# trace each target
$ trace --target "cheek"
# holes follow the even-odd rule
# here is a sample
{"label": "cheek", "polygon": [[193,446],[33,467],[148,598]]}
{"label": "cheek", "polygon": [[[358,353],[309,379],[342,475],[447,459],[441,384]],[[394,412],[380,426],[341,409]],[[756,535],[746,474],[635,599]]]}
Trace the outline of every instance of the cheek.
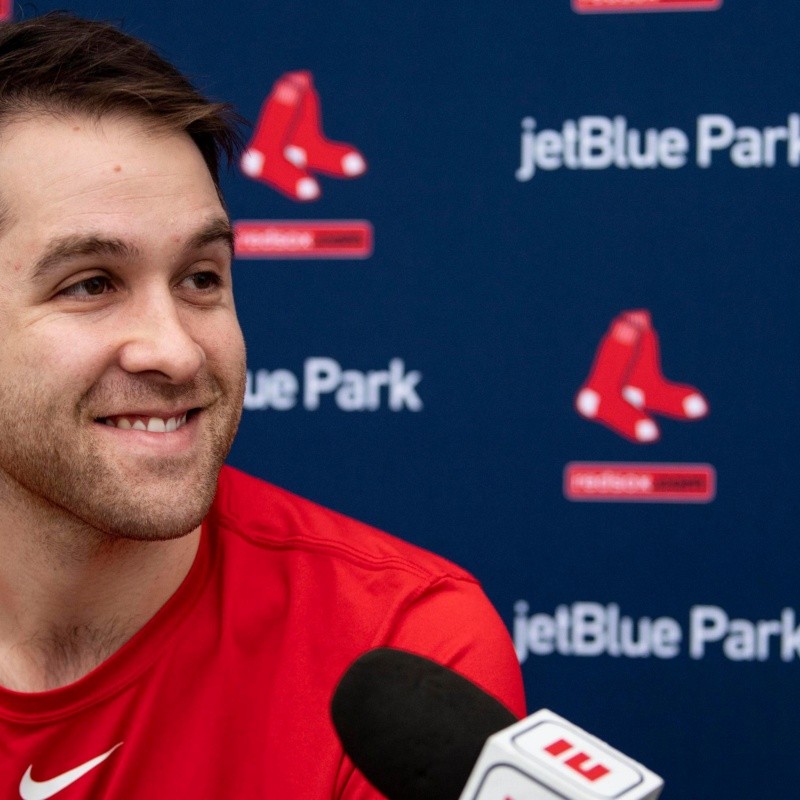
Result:
{"label": "cheek", "polygon": [[39,386],[44,393],[56,391],[62,393],[83,392],[91,386],[106,367],[108,362],[108,351],[98,339],[96,331],[75,330],[74,326],[62,325],[45,325],[24,329],[6,338],[0,338],[0,372],[4,377],[0,377],[0,381]]}
{"label": "cheek", "polygon": [[245,357],[245,347],[242,332],[235,314],[226,313],[212,320],[203,320],[207,324],[193,325],[192,337],[203,348],[209,363],[221,370],[229,373],[240,370],[244,371]]}

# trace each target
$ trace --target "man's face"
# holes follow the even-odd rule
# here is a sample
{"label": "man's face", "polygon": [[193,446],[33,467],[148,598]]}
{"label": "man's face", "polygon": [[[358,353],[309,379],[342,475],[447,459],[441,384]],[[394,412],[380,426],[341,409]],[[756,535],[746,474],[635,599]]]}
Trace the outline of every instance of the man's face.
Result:
{"label": "man's face", "polygon": [[0,506],[37,509],[64,521],[81,521],[105,533],[126,538],[169,538],[187,533],[199,524],[213,497],[218,471],[229,450],[241,414],[245,369],[244,346],[232,299],[230,235],[227,218],[201,154],[186,134],[153,133],[133,118],[106,118],[98,122],[80,116],[60,119],[44,115],[14,121],[0,129],[0,206],[4,212],[0,232]]}

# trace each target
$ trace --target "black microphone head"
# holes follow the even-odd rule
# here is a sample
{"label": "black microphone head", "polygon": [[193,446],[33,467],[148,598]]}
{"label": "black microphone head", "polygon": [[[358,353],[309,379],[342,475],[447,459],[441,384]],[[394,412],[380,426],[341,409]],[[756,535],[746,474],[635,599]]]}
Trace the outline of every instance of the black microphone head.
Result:
{"label": "black microphone head", "polygon": [[368,652],[355,661],[342,678],[334,694],[331,707],[332,719],[345,751],[368,781],[391,800],[457,800],[488,737],[518,720],[507,708],[467,679],[429,659],[396,649],[380,648]]}

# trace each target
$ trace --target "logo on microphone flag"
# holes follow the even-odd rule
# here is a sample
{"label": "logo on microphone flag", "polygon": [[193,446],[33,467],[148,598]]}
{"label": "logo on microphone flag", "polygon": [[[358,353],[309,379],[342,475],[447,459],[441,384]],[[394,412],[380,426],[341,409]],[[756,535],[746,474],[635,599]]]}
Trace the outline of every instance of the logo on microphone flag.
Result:
{"label": "logo on microphone flag", "polygon": [[598,761],[593,761],[589,755],[582,751],[565,738],[561,737],[542,749],[556,758],[563,758],[563,763],[568,767],[576,772],[588,781],[594,782],[610,773],[610,769]]}
{"label": "logo on microphone flag", "polygon": [[674,11],[710,11],[719,9],[722,5],[722,0],[572,0],[572,8],[579,13],[623,13],[657,11],[665,12]]}
{"label": "logo on microphone flag", "polygon": [[611,749],[606,750],[575,729],[569,730],[557,720],[544,720],[514,737],[514,745],[533,759],[554,770],[560,775],[583,786],[589,787],[602,797],[616,797],[641,783],[643,775],[635,767],[615,757]]}
{"label": "logo on microphone flag", "polygon": [[489,738],[459,800],[499,800],[503,798],[518,800],[569,798],[576,800],[602,800],[606,798],[618,800],[657,800],[663,787],[662,779],[639,763],[551,711],[542,709]]}

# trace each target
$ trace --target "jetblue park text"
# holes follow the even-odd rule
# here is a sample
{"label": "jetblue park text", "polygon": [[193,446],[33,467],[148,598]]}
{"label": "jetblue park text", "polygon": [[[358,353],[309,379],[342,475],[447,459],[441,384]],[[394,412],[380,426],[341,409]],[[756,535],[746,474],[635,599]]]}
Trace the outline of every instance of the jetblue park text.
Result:
{"label": "jetblue park text", "polygon": [[689,611],[685,625],[672,617],[635,617],[622,611],[619,605],[583,601],[556,607],[553,613],[541,612],[532,613],[528,602],[521,600],[514,605],[513,639],[520,664],[531,656],[550,656],[646,658],[672,659],[682,655],[698,660],[714,656],[737,662],[793,661],[800,660],[800,622],[794,608],[784,608],[771,619],[749,619],[732,617],[721,607],[713,605],[694,605]]}
{"label": "jetblue park text", "polygon": [[327,403],[345,412],[387,410],[392,412],[409,411],[417,412],[423,410],[423,402],[417,390],[423,376],[418,370],[407,370],[404,361],[399,358],[391,358],[386,368],[367,370],[345,368],[335,359],[327,357],[313,357],[305,359],[301,376],[288,369],[266,369],[248,370],[244,406],[245,410],[263,410],[288,411],[300,405],[307,411],[315,411]]}
{"label": "jetblue park text", "polygon": [[697,117],[693,136],[678,127],[640,129],[630,124],[626,116],[585,116],[564,121],[559,128],[539,128],[534,117],[524,117],[521,122],[520,147],[520,164],[515,173],[516,179],[522,183],[531,180],[538,171],[552,171],[560,169],[580,170],[682,168],[692,161],[700,168],[707,169],[725,161],[737,168],[771,168],[781,166],[800,167],[800,113],[791,113],[779,124],[763,127],[737,124],[731,117],[721,114],[704,114]]}

